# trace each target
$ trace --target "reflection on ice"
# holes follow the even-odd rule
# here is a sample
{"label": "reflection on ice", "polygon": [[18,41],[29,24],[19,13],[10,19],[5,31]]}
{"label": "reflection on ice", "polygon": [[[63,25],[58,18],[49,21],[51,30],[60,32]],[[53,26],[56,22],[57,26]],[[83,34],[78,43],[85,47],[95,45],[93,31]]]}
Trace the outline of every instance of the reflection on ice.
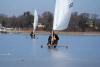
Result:
{"label": "reflection on ice", "polygon": [[13,55],[11,53],[0,53],[0,56],[6,56]]}
{"label": "reflection on ice", "polygon": [[66,56],[63,52],[58,50],[59,49],[53,48],[49,49],[49,51],[50,51],[53,58],[57,59],[61,59],[66,57]]}

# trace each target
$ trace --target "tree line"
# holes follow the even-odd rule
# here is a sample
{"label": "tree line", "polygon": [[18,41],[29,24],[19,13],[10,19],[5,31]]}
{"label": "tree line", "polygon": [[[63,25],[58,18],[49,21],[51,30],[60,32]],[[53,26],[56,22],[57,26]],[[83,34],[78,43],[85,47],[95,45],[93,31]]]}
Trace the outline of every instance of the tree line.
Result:
{"label": "tree line", "polygon": [[[79,31],[83,32],[88,31],[100,31],[100,19],[97,14],[82,13],[79,14],[78,12],[74,12],[71,14],[71,18],[67,29],[63,31],[72,31],[76,32]],[[15,16],[9,17],[5,15],[1,14],[0,15],[0,24],[5,27],[16,28],[22,28],[20,29],[28,28],[32,28],[32,24],[34,20],[34,16],[30,13],[32,12],[26,11],[28,12],[25,12],[21,15],[17,17]],[[45,26],[46,27],[42,30],[46,31],[50,31],[52,29],[53,25],[53,18],[54,16],[52,15],[54,14],[48,11],[44,12],[43,14],[39,15],[39,23]]]}

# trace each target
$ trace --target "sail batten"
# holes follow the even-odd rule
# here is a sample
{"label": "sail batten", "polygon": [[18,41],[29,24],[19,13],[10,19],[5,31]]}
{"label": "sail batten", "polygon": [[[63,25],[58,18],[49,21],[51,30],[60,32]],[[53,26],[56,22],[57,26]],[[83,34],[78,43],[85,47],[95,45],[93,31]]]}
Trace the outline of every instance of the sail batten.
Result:
{"label": "sail batten", "polygon": [[56,0],[55,10],[54,17],[53,26],[53,30],[63,30],[67,28],[68,26],[71,15],[71,8],[73,4],[72,0]]}

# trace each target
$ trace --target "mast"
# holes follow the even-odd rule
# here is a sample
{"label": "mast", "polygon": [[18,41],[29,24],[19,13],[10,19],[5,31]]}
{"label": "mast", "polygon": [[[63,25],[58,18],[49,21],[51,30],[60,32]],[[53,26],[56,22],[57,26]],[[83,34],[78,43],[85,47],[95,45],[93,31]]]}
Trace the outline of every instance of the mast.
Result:
{"label": "mast", "polygon": [[[71,8],[73,6],[73,1],[72,0],[56,0],[56,4],[55,4],[54,21],[53,21],[52,38],[55,38],[53,37],[54,33],[53,33],[55,30],[65,30],[68,26],[70,20],[70,17],[71,17],[71,9],[73,9]],[[52,44],[52,41],[51,41],[51,44]],[[53,39],[52,39],[53,40]]]}

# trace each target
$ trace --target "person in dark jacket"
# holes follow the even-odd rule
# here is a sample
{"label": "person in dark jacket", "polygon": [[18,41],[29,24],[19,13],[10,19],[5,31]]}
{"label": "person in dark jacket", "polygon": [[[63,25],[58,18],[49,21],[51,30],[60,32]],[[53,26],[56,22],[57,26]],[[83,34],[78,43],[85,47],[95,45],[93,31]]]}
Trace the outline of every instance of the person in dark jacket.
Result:
{"label": "person in dark jacket", "polygon": [[30,34],[31,38],[34,38],[35,40],[35,33],[31,32]]}
{"label": "person in dark jacket", "polygon": [[50,48],[52,45],[55,49],[58,43],[59,38],[57,34],[53,31],[49,33],[51,34],[50,35],[48,39],[48,43],[47,44],[49,48]]}

